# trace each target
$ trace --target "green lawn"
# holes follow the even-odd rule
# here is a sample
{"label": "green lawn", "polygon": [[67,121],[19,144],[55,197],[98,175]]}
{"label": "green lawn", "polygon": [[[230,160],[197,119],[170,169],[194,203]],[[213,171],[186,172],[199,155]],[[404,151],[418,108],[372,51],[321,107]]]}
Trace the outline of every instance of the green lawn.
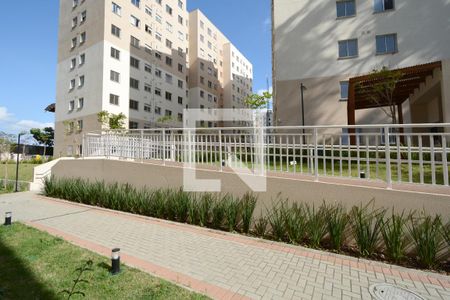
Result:
{"label": "green lawn", "polygon": [[[20,181],[24,181],[31,182],[33,179],[33,171],[34,167],[39,166],[35,164],[27,164],[23,163],[19,165],[19,179]],[[0,164],[0,179],[4,179],[6,178],[10,180],[15,180],[16,172],[16,164],[2,164],[4,163]]]}
{"label": "green lawn", "polygon": [[86,281],[79,284],[75,290],[85,293],[85,297],[77,294],[70,299],[208,299],[207,297],[191,292],[168,282],[154,277],[138,270],[123,266],[121,274],[114,276],[110,275],[109,270],[110,260],[106,258],[75,246],[60,239],[21,224],[17,223],[10,227],[0,226],[0,299],[67,299],[68,295],[61,292],[72,287],[73,281],[78,275],[77,268],[82,267],[87,261],[92,260],[92,270],[84,272],[81,278]]}

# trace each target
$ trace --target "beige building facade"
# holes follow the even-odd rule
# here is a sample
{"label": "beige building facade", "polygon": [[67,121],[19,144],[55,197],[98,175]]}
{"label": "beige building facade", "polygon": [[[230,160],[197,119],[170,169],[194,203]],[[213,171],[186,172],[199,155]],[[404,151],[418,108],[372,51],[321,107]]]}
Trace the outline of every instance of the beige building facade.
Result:
{"label": "beige building facade", "polygon": [[[83,133],[100,130],[104,127],[98,120],[98,113],[104,111],[114,114],[122,113],[126,116],[125,127],[132,129],[163,127],[181,127],[184,108],[218,108],[223,106],[226,86],[230,83],[224,79],[226,66],[234,64],[231,59],[225,56],[225,45],[235,48],[224,36],[200,11],[188,12],[186,0],[60,0],[60,6],[56,106],[55,156],[81,156]],[[246,77],[249,83],[252,79],[252,65],[240,54],[240,60],[247,68]],[[244,92],[240,91],[243,96],[251,93],[251,83]],[[204,42],[200,42],[200,35],[204,35]],[[200,82],[202,76],[204,84]]]}
{"label": "beige building facade", "polygon": [[[429,123],[450,122],[450,28],[448,23],[450,12],[450,2],[446,0],[427,1],[425,6],[421,0],[351,0],[323,1],[305,0],[301,1],[285,0],[272,0],[273,25],[273,74],[274,96],[274,121],[277,126],[298,125],[344,125],[349,124],[347,99],[352,95],[348,87],[352,78],[368,74],[373,70],[385,67],[392,69],[401,69],[436,63],[437,67],[415,82],[407,92],[406,99],[399,109],[402,113],[404,123]],[[384,124],[392,122],[379,108],[357,109],[355,115],[355,124]],[[301,83],[305,86],[303,99],[305,120],[302,120],[301,93]]]}

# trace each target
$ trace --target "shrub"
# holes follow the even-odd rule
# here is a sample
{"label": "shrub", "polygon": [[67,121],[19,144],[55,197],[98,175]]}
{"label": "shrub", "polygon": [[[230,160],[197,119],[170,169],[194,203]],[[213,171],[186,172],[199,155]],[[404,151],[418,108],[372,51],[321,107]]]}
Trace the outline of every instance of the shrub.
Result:
{"label": "shrub", "polygon": [[232,196],[230,195],[226,195],[225,198],[225,214],[228,231],[232,232],[233,231],[237,230],[237,229],[239,222],[241,207],[240,203]]}
{"label": "shrub", "polygon": [[317,210],[314,205],[311,206],[307,205],[305,210],[307,218],[307,224],[306,222],[307,232],[310,244],[314,248],[319,247],[321,242],[327,231],[327,222],[326,218],[327,214],[327,209],[325,205],[323,205]]}
{"label": "shrub", "polygon": [[407,239],[405,235],[405,226],[407,219],[404,215],[404,212],[399,215],[395,214],[393,210],[390,218],[386,220],[382,219],[382,224],[381,231],[387,256],[395,262],[399,262],[403,258],[405,254],[405,250],[407,243]]}
{"label": "shrub", "polygon": [[331,245],[334,250],[340,251],[344,243],[345,239],[345,231],[349,221],[349,216],[345,211],[343,206],[339,204],[334,207],[329,207],[327,214],[327,227]]}
{"label": "shrub", "polygon": [[373,255],[376,249],[379,239],[381,229],[382,219],[385,213],[385,210],[377,210],[369,211],[369,207],[371,203],[370,203],[365,206],[354,207],[351,212],[351,218],[354,237],[359,251],[360,255],[364,257],[369,257]]}
{"label": "shrub", "polygon": [[272,211],[268,211],[268,222],[270,225],[273,238],[278,241],[282,241],[285,240],[286,234],[286,230],[285,221],[286,211],[285,202],[281,202],[277,205],[273,206]]}
{"label": "shrub", "polygon": [[[450,221],[444,226],[442,226],[443,235],[445,240],[446,240],[448,247],[450,248]],[[450,249],[448,250],[450,251]]]}
{"label": "shrub", "polygon": [[294,244],[298,244],[301,243],[305,236],[306,229],[307,225],[304,207],[295,203],[288,209],[283,209],[281,213],[284,214],[285,231],[290,242]]}
{"label": "shrub", "polygon": [[175,203],[175,209],[176,219],[180,222],[184,223],[187,222],[189,209],[189,205],[190,199],[189,194],[185,193],[182,189],[179,189],[179,190],[173,193],[173,197],[176,199]]}
{"label": "shrub", "polygon": [[200,226],[205,227],[209,224],[211,213],[211,209],[213,202],[213,197],[210,193],[206,193],[202,195],[201,196],[198,205],[197,209],[198,208],[197,212],[198,214],[199,224]]}
{"label": "shrub", "polygon": [[191,198],[189,202],[188,215],[189,215],[188,222],[193,225],[198,225],[200,224],[200,220],[199,215],[200,217],[199,209],[200,211],[198,201],[196,196],[195,196]]}
{"label": "shrub", "polygon": [[267,227],[268,223],[269,223],[267,218],[262,216],[260,216],[256,221],[254,227],[255,232],[256,236],[261,237],[263,237],[262,238],[266,236]]}
{"label": "shrub", "polygon": [[414,216],[410,216],[410,220],[408,228],[414,243],[418,260],[418,261],[422,266],[430,269],[436,267],[438,263],[437,259],[437,255],[442,244],[442,239],[441,232],[442,224],[441,217],[439,216],[432,217],[424,214],[422,217],[416,218]]}
{"label": "shrub", "polygon": [[214,203],[212,210],[212,226],[217,229],[223,228],[222,227],[224,222],[225,214],[225,204],[226,204],[221,198],[217,198],[215,202]]}
{"label": "shrub", "polygon": [[240,204],[241,204],[242,216],[242,228],[243,232],[248,234],[249,233],[251,224],[253,220],[253,216],[254,212],[256,206],[257,198],[254,194],[248,193],[246,193],[243,197]]}

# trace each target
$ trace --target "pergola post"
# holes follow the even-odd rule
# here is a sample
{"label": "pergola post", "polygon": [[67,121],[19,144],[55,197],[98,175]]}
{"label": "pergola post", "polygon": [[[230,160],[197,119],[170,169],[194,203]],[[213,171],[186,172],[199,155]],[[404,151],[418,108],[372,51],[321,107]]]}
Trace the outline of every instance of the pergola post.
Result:
{"label": "pergola post", "polygon": [[[398,103],[400,104],[397,104],[398,118],[398,124],[404,124],[403,116],[402,103]],[[403,145],[405,141],[403,134],[404,134],[404,129],[402,126],[399,130],[400,136],[401,134],[400,140]]]}
{"label": "pergola post", "polygon": [[[348,126],[352,126],[356,125],[356,121],[355,110],[356,110],[355,103],[355,85],[354,83],[351,79],[349,82],[349,92],[347,104]],[[350,128],[349,127],[348,132],[350,139],[350,144],[352,145],[356,144],[355,130],[354,128]]]}

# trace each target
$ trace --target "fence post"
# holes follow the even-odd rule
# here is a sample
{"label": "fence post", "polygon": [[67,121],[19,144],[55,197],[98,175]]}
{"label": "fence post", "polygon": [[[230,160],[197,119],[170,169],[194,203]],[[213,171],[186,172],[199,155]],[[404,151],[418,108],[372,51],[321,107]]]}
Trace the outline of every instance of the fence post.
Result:
{"label": "fence post", "polygon": [[318,164],[319,160],[318,151],[318,135],[317,128],[314,128],[313,134],[314,136],[314,165],[315,181],[318,182],[319,180],[319,168]]}
{"label": "fence post", "polygon": [[442,137],[442,161],[443,167],[444,181],[444,185],[447,186],[449,185],[448,166],[447,163],[448,163],[447,158],[447,141],[445,133],[444,133]]}
{"label": "fence post", "polygon": [[219,129],[219,155],[220,169],[221,173],[223,170],[223,161],[222,144],[222,129]]}
{"label": "fence post", "polygon": [[165,129],[162,129],[163,146],[163,150],[162,153],[163,155],[162,154],[163,165],[165,165],[166,151],[166,136]]}
{"label": "fence post", "polygon": [[390,137],[389,128],[387,125],[384,129],[385,154],[386,168],[386,175],[387,189],[392,189],[392,181],[391,166],[390,147]]}
{"label": "fence post", "polygon": [[144,133],[142,129],[141,130],[141,155],[140,153],[141,157],[141,163],[144,163]]}

